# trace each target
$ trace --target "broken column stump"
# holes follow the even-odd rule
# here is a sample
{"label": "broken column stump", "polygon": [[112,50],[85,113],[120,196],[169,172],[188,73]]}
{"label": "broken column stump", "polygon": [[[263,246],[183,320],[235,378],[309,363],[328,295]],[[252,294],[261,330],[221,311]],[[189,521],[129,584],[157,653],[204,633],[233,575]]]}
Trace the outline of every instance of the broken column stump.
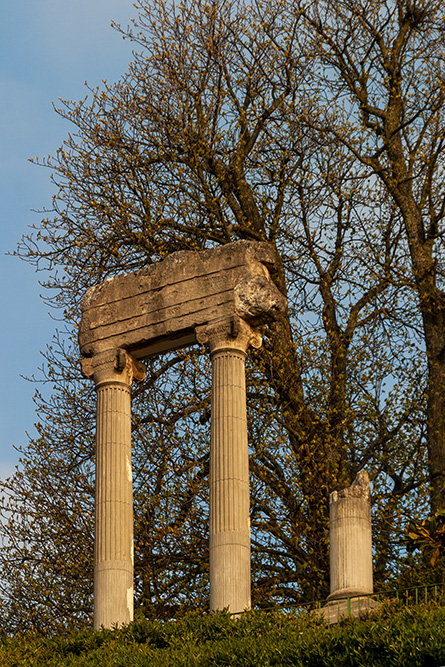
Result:
{"label": "broken column stump", "polygon": [[348,615],[359,616],[375,608],[379,604],[370,597],[373,593],[372,543],[370,485],[368,474],[360,470],[351,486],[330,494],[330,592],[327,605],[318,611],[331,623],[337,622],[340,617]]}

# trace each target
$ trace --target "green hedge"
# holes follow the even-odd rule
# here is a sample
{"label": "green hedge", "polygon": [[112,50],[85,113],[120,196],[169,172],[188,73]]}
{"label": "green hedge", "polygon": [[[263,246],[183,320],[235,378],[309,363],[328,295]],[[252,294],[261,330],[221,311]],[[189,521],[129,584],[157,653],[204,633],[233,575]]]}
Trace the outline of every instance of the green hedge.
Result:
{"label": "green hedge", "polygon": [[175,667],[218,667],[224,665],[254,667],[280,666],[335,667],[438,667],[445,664],[445,607],[428,605],[409,608],[394,600],[384,604],[378,613],[363,620],[344,619],[337,625],[328,627],[321,621],[308,614],[288,614],[281,612],[251,612],[236,621],[224,612],[205,616],[191,614],[177,622],[159,622],[137,621],[120,630],[85,631],[66,638],[19,637],[2,639],[0,643],[0,667],[138,667],[158,666]]}

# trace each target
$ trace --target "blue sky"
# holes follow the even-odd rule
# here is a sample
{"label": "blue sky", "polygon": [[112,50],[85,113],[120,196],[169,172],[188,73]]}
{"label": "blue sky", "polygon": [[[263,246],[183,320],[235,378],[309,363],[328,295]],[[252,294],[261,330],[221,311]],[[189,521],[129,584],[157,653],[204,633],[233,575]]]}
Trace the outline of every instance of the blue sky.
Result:
{"label": "blue sky", "polygon": [[39,222],[40,216],[31,210],[50,206],[53,192],[49,170],[32,165],[27,159],[54,153],[68,133],[69,125],[55,114],[52,105],[59,97],[74,100],[83,98],[85,94],[84,81],[97,86],[103,78],[113,82],[124,73],[131,58],[131,44],[110,27],[111,19],[126,26],[136,13],[131,0],[6,0],[2,5],[2,19],[0,29],[0,190],[1,201],[0,235],[0,268],[1,292],[0,316],[1,356],[0,409],[0,478],[12,472],[19,458],[12,444],[26,446],[27,440],[26,432],[34,433],[33,425],[36,420],[33,401],[35,386],[21,377],[34,375],[42,361],[40,353],[51,340],[56,324],[48,314],[49,309],[40,298],[39,275],[26,263],[4,253],[14,250],[18,241],[31,225]]}

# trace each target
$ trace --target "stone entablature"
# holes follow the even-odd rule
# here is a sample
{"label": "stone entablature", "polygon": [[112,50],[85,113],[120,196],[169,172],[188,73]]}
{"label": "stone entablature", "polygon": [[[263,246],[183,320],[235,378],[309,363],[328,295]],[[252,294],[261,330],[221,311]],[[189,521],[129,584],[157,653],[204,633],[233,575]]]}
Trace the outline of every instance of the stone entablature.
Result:
{"label": "stone entablature", "polygon": [[135,358],[142,359],[198,342],[197,332],[222,322],[231,327],[234,335],[239,328],[239,318],[254,327],[276,319],[284,310],[286,301],[269,277],[275,266],[275,256],[273,248],[268,243],[240,241],[205,251],[183,251],[175,253],[160,262],[144,268],[134,273],[116,276],[88,290],[81,304],[82,318],[79,335],[80,350],[84,357],[90,357],[105,350],[122,348],[130,351]]}

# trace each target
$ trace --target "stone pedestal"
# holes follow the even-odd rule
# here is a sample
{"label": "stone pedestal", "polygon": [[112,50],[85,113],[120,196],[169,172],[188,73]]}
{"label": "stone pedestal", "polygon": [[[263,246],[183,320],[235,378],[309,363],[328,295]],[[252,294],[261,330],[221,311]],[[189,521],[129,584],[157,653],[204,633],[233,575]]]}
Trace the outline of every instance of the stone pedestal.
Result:
{"label": "stone pedestal", "polygon": [[131,386],[133,379],[141,380],[144,376],[143,366],[123,350],[112,350],[98,354],[94,358],[82,360],[82,368],[84,375],[94,380],[97,393],[96,452],[96,508],[95,531],[94,599],[94,628],[119,626],[133,621],[133,517],[131,451]]}
{"label": "stone pedestal", "polygon": [[227,609],[232,613],[239,613],[251,607],[249,471],[245,377],[245,364],[246,352],[249,345],[261,346],[261,337],[243,322],[238,322],[239,330],[230,335],[223,331],[209,332],[207,337],[212,363],[212,409],[210,467],[210,610]]}
{"label": "stone pedestal", "polygon": [[369,477],[365,471],[360,471],[350,487],[330,494],[330,595],[328,600],[364,595],[373,593],[372,544],[370,490]]}
{"label": "stone pedestal", "polygon": [[368,596],[360,596],[356,597],[350,597],[342,599],[332,599],[325,606],[320,609],[315,610],[315,614],[323,617],[328,624],[334,624],[344,617],[351,616],[356,618],[360,618],[368,615],[377,610],[380,606],[379,602]]}

